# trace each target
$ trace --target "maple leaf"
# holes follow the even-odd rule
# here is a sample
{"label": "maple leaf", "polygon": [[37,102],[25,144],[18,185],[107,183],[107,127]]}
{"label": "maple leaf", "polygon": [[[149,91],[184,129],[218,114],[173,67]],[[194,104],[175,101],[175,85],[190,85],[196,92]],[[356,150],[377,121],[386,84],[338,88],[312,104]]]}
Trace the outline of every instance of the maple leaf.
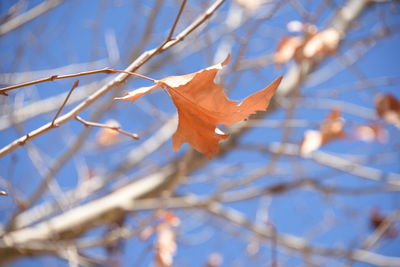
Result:
{"label": "maple leaf", "polygon": [[179,123],[176,131],[172,138],[172,142],[174,151],[178,151],[182,144],[187,142],[196,150],[211,159],[214,154],[218,153],[219,149],[219,142],[229,137],[229,135],[223,133],[217,129],[217,124],[222,124],[229,125],[246,119],[257,111],[266,110],[272,97],[281,81],[282,77],[278,78],[265,88],[245,98],[239,105],[237,101],[229,100],[222,89],[223,85],[214,83],[214,79],[220,69],[230,61],[230,55],[223,62],[190,74],[175,76],[171,76],[155,81],[155,86],[143,87],[135,90],[128,93],[124,96],[116,99],[129,100],[134,101],[141,96],[161,87],[167,90],[178,110],[178,117]]}

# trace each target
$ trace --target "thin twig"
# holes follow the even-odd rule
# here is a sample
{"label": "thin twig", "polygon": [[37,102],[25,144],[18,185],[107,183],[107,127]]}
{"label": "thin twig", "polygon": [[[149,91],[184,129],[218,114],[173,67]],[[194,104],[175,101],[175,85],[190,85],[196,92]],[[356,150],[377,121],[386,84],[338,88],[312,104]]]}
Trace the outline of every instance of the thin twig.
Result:
{"label": "thin twig", "polygon": [[168,41],[171,40],[171,39],[173,35],[179,20],[180,20],[181,15],[186,4],[187,0],[183,0],[182,4],[181,5],[178,13],[173,25],[167,38]]}
{"label": "thin twig", "polygon": [[112,126],[110,125],[87,121],[78,116],[76,116],[75,119],[80,122],[87,127],[98,127],[105,128],[109,129],[114,130],[120,133],[128,136],[134,139],[138,140],[139,138],[139,136],[137,134],[128,132],[123,130],[118,126]]}
{"label": "thin twig", "polygon": [[[4,130],[15,125],[19,124],[44,114],[55,113],[66,97],[69,92],[62,92],[60,94],[36,101],[31,103],[27,103],[10,113],[4,114],[0,117],[0,131]],[[112,79],[107,78],[103,78],[103,79],[89,83],[80,86],[74,90],[74,94],[72,94],[64,108],[80,102],[85,99],[89,95],[93,93],[103,84],[111,80]]]}
{"label": "thin twig", "polygon": [[250,220],[242,213],[235,209],[224,206],[216,202],[211,202],[200,207],[219,218],[220,218],[249,230],[260,237],[268,239],[276,238],[277,245],[285,247],[289,250],[304,254],[318,254],[326,257],[339,258],[346,258],[350,257],[355,261],[359,261],[379,266],[395,266],[399,264],[400,259],[396,257],[388,257],[361,249],[355,249],[351,251],[338,249],[331,249],[309,244],[307,240],[288,234],[279,234],[269,227],[255,223]]}
{"label": "thin twig", "polygon": [[64,101],[58,110],[56,114],[51,123],[51,126],[54,127],[58,127],[58,126],[55,122],[58,117],[68,101],[68,100],[70,97],[75,88],[78,87],[79,83],[79,80],[76,80],[69,92]]}
{"label": "thin twig", "polygon": [[19,88],[28,86],[45,82],[63,79],[89,75],[103,73],[108,74],[123,73],[141,78],[146,79],[150,81],[155,82],[156,80],[146,76],[128,71],[126,70],[120,70],[109,68],[105,68],[103,69],[95,70],[76,73],[75,74],[59,75],[53,75],[49,77],[33,81],[23,83],[3,88],[0,89],[0,94],[7,95],[5,92]]}
{"label": "thin twig", "polygon": [[[121,163],[117,166],[115,170],[106,174],[101,178],[88,180],[83,183],[76,189],[64,193],[60,198],[72,199],[73,203],[77,203],[83,199],[87,198],[88,196],[97,192],[111,180],[136,166],[152,153],[159,149],[172,135],[176,129],[176,125],[177,115],[174,115],[166,121],[164,125],[155,133],[144,141],[141,145],[129,152]],[[15,220],[15,228],[22,228],[32,224],[41,220],[45,217],[49,217],[53,214],[59,211],[58,206],[53,203],[55,202],[45,202],[25,212],[18,215],[17,220]],[[44,177],[44,181],[48,177],[54,177],[55,174],[65,162],[51,167],[52,173]],[[78,139],[82,140],[83,137],[79,136]],[[56,160],[58,163],[60,160]]]}
{"label": "thin twig", "polygon": [[[155,51],[156,54],[160,52],[161,50],[165,49],[165,45],[172,40],[176,40],[172,37],[174,33],[174,32],[179,20],[180,20],[181,15],[186,4],[186,0],[183,0],[183,1],[178,12],[177,17],[176,17],[172,27],[166,39],[165,40]],[[189,31],[188,35],[190,33]]]}

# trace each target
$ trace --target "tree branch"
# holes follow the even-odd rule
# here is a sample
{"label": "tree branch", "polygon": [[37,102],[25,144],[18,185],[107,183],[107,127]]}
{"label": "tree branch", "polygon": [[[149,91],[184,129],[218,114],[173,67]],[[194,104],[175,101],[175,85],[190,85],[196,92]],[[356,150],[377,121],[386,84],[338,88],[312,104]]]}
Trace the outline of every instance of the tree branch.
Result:
{"label": "tree branch", "polygon": [[109,129],[113,130],[130,137],[137,140],[139,139],[139,137],[138,135],[134,133],[130,133],[121,129],[119,126],[115,126],[104,124],[92,122],[87,121],[78,116],[76,116],[76,120],[80,122],[87,127],[97,127]]}
{"label": "tree branch", "polygon": [[48,0],[39,4],[33,8],[24,13],[19,15],[4,23],[0,25],[0,37],[18,28],[40,16],[44,14],[53,9],[64,2],[66,0]]}
{"label": "tree branch", "polygon": [[3,88],[0,89],[0,93],[5,93],[11,90],[12,90],[24,87],[41,83],[45,82],[58,80],[61,79],[71,78],[90,75],[102,73],[108,74],[123,73],[141,78],[146,79],[150,81],[155,82],[155,80],[153,79],[140,74],[135,73],[125,70],[118,70],[110,68],[104,68],[104,69],[88,71],[73,74],[63,75],[53,75],[49,77],[33,81],[23,83],[16,85],[10,86]]}

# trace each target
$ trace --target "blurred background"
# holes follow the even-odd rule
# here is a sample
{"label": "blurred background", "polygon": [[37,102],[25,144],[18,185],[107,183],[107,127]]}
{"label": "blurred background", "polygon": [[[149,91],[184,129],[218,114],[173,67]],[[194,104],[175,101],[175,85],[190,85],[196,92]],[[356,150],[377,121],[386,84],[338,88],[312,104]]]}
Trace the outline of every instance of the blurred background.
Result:
{"label": "blurred background", "polygon": [[[238,101],[265,87],[278,77],[284,77],[266,112],[259,112],[249,120],[221,128],[232,136],[220,144],[220,152],[209,160],[185,143],[177,153],[172,150],[171,139],[177,127],[176,109],[166,91],[158,89],[132,103],[113,99],[135,89],[153,84],[148,80],[123,74],[98,72],[19,87],[0,94],[0,264],[7,266],[314,266],[400,266],[400,137],[400,67],[400,5],[399,1],[327,0],[238,0],[232,1],[178,0],[0,0],[0,88],[60,75],[75,74],[106,68],[131,71],[156,79],[195,72],[222,61],[229,53],[233,60],[216,76],[229,98]],[[58,127],[48,124],[56,119],[60,122]]]}

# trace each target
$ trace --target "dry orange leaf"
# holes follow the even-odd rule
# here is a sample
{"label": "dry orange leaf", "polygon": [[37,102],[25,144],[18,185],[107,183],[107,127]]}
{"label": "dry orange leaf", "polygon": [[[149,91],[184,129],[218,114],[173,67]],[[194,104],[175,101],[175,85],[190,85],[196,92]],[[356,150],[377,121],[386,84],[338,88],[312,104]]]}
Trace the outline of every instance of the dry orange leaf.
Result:
{"label": "dry orange leaf", "polygon": [[300,24],[296,22],[292,22],[293,26],[289,26],[291,27],[304,32],[304,37],[294,36],[286,36],[281,39],[275,52],[274,57],[275,64],[280,65],[285,63],[294,58],[298,63],[305,59],[309,59],[319,55],[320,56],[326,56],[335,53],[339,44],[341,37],[340,32],[334,28],[329,28],[318,33],[315,25],[309,24]]}
{"label": "dry orange leaf", "polygon": [[214,79],[220,69],[230,61],[230,55],[223,62],[206,68],[194,73],[177,76],[170,76],[157,81],[154,86],[140,88],[130,92],[124,96],[116,99],[129,100],[134,101],[141,96],[161,87],[167,90],[177,108],[179,121],[177,130],[173,136],[172,140],[174,151],[178,151],[183,143],[188,142],[196,150],[210,158],[219,151],[219,142],[230,136],[221,132],[215,127],[219,124],[231,125],[236,122],[244,120],[257,111],[266,110],[272,97],[281,81],[281,76],[265,88],[247,97],[239,104],[235,101],[229,100],[222,89],[223,85],[214,83]]}
{"label": "dry orange leaf", "polygon": [[393,95],[389,94],[378,94],[375,100],[375,108],[377,113],[379,117],[383,119],[388,123],[392,124],[399,128],[400,128],[400,102]]}
{"label": "dry orange leaf", "polygon": [[344,126],[344,121],[342,117],[341,116],[341,111],[338,109],[333,109],[330,113],[325,119],[320,128],[320,131],[322,135],[322,144],[325,144],[333,140],[338,139],[345,137],[345,134],[343,130]]}
{"label": "dry orange leaf", "polygon": [[303,45],[303,38],[301,37],[292,36],[290,37],[283,37],[280,41],[274,55],[274,60],[275,64],[280,65],[284,64],[285,63],[293,58],[298,48]]}
{"label": "dry orange leaf", "polygon": [[355,137],[360,140],[366,142],[371,142],[378,141],[382,143],[383,143],[387,142],[388,138],[388,133],[384,128],[377,124],[371,124],[367,125],[360,125],[355,128],[354,133]]}
{"label": "dry orange leaf", "polygon": [[341,112],[337,109],[333,109],[330,113],[325,119],[321,125],[319,131],[314,130],[310,130],[306,131],[302,142],[300,146],[300,154],[305,156],[318,149],[323,145],[328,143],[336,139],[340,139],[346,136],[343,130],[344,126],[344,122],[341,116]]}
{"label": "dry orange leaf", "polygon": [[172,266],[173,261],[173,257],[175,254],[177,248],[175,238],[175,233],[168,224],[164,223],[157,226],[157,236],[155,249],[156,249],[155,261],[159,266],[166,267]]}
{"label": "dry orange leaf", "polygon": [[317,55],[327,55],[335,53],[339,44],[340,38],[341,40],[341,35],[339,31],[333,28],[329,28],[320,32],[319,32],[310,38],[305,44],[302,50],[302,54],[303,54],[305,58],[311,58]]}
{"label": "dry orange leaf", "polygon": [[167,211],[161,210],[157,212],[157,216],[163,221],[158,225],[157,224],[156,231],[157,235],[155,247],[156,252],[155,256],[155,260],[158,265],[164,267],[168,267],[172,266],[174,256],[176,252],[177,248],[175,236],[175,232],[172,228],[179,226],[180,222],[179,218],[173,213]]}

